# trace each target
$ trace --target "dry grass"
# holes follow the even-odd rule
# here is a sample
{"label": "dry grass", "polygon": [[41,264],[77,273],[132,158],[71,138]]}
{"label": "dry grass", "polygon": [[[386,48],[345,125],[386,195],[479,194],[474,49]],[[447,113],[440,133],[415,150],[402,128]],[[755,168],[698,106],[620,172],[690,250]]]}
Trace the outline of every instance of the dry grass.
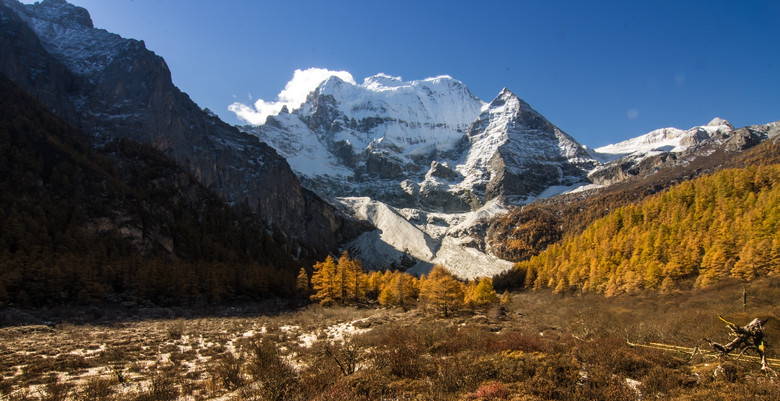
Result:
{"label": "dry grass", "polygon": [[754,317],[772,318],[766,329],[770,344],[780,337],[780,280],[768,278],[748,286],[748,305],[742,308],[742,286],[733,283],[706,290],[665,295],[648,294],[611,298],[593,294],[554,295],[547,292],[516,293],[505,311],[493,311],[485,315],[465,313],[446,320],[414,311],[309,307],[275,316],[153,320],[103,325],[24,326],[0,329],[0,400],[327,400],[417,399],[422,400],[479,399],[534,400],[559,399],[626,400],[647,399],[720,399],[726,394],[731,399],[780,399],[778,378],[760,371],[758,364],[744,358],[719,361],[711,354],[691,359],[689,354],[628,346],[627,340],[635,343],[658,342],[688,347],[699,344],[704,336],[723,343],[728,333],[718,314],[741,325]]}

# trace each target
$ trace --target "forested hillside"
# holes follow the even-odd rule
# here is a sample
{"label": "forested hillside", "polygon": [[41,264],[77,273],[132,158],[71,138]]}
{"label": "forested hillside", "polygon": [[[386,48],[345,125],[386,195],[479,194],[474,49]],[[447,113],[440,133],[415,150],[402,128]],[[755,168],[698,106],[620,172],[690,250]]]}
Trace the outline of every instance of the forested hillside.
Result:
{"label": "forested hillside", "polygon": [[602,188],[585,192],[567,194],[540,200],[524,207],[515,209],[491,222],[486,239],[490,245],[493,253],[502,258],[515,262],[523,261],[537,254],[562,239],[578,235],[596,220],[606,216],[613,210],[626,205],[639,202],[676,184],[727,168],[737,168],[780,163],[780,141],[771,139],[749,149],[739,152],[728,151],[722,148],[717,148],[711,153],[697,157],[688,163],[670,168],[663,168],[653,174],[628,180]]}
{"label": "forested hillside", "polygon": [[729,276],[749,281],[759,276],[780,273],[780,165],[775,164],[725,170],[712,175],[681,183],[638,204],[621,207],[591,225],[580,234],[548,247],[544,252],[516,265],[512,276],[527,287],[540,288],[549,287],[558,292],[579,289],[612,295],[634,292],[645,288],[669,291],[679,287],[704,287]]}
{"label": "forested hillside", "polygon": [[112,301],[130,303],[150,301],[160,304],[188,304],[205,301],[263,297],[273,293],[287,295],[293,293],[296,267],[284,250],[284,240],[272,237],[251,213],[238,213],[164,155],[147,145],[125,140],[110,143],[98,152],[91,150],[78,132],[61,121],[11,82],[3,78],[0,85],[0,305],[45,305]]}

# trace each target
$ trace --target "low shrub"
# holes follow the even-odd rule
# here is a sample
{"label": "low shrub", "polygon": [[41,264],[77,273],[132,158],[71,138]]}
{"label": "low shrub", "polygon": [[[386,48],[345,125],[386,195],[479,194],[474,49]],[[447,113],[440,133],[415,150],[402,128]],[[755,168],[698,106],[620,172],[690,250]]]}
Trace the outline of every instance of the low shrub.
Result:
{"label": "low shrub", "polygon": [[298,380],[297,373],[290,363],[282,356],[276,344],[268,340],[257,340],[250,345],[248,370],[252,379],[260,385],[259,394],[266,399],[276,400],[283,399],[297,391],[298,385]]}
{"label": "low shrub", "polygon": [[148,388],[138,394],[134,401],[173,401],[177,400],[180,394],[179,387],[176,386],[179,379],[172,370],[157,370],[151,375]]}
{"label": "low shrub", "polygon": [[476,399],[499,400],[509,399],[510,391],[506,384],[499,382],[489,382],[484,384],[483,384],[473,393],[467,395],[467,399]]}
{"label": "low shrub", "polygon": [[220,383],[227,390],[232,391],[244,385],[246,381],[242,371],[243,362],[241,358],[234,356],[231,352],[227,352],[209,362],[209,371],[213,378]]}
{"label": "low shrub", "polygon": [[94,377],[86,380],[84,385],[78,393],[77,397],[79,401],[110,401],[114,399],[116,391],[114,388],[116,381],[111,379],[98,377]]}

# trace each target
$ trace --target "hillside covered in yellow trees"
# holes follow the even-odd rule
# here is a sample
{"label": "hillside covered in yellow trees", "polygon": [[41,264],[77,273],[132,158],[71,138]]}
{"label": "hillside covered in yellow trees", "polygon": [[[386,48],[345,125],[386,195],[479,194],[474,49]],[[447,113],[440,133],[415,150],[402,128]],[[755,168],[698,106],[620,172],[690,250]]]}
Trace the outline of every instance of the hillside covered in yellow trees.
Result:
{"label": "hillside covered in yellow trees", "polygon": [[725,170],[712,175],[681,183],[640,203],[616,209],[606,217],[596,221],[580,234],[553,245],[540,254],[515,265],[514,272],[525,287],[552,288],[556,293],[577,290],[604,293],[608,296],[651,289],[667,292],[679,288],[704,287],[722,279],[732,277],[748,281],[760,276],[780,273],[780,164]]}

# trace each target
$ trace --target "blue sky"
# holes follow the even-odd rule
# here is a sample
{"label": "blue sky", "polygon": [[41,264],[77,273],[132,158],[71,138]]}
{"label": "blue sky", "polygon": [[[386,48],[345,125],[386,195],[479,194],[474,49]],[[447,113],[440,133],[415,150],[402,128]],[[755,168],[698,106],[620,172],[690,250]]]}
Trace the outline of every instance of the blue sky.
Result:
{"label": "blue sky", "polygon": [[201,106],[210,108],[231,124],[240,122],[227,107],[234,102],[250,103],[258,99],[274,101],[296,70],[314,67],[349,71],[357,81],[380,72],[410,80],[446,74],[464,82],[481,100],[491,101],[505,86],[583,144],[594,147],[623,140],[662,127],[690,128],[720,116],[739,126],[780,121],[780,2],[774,1],[457,1],[408,1],[98,0],[70,0],[88,9],[96,26],[127,37],[144,40],[148,48],[165,58],[172,72],[174,83]]}

